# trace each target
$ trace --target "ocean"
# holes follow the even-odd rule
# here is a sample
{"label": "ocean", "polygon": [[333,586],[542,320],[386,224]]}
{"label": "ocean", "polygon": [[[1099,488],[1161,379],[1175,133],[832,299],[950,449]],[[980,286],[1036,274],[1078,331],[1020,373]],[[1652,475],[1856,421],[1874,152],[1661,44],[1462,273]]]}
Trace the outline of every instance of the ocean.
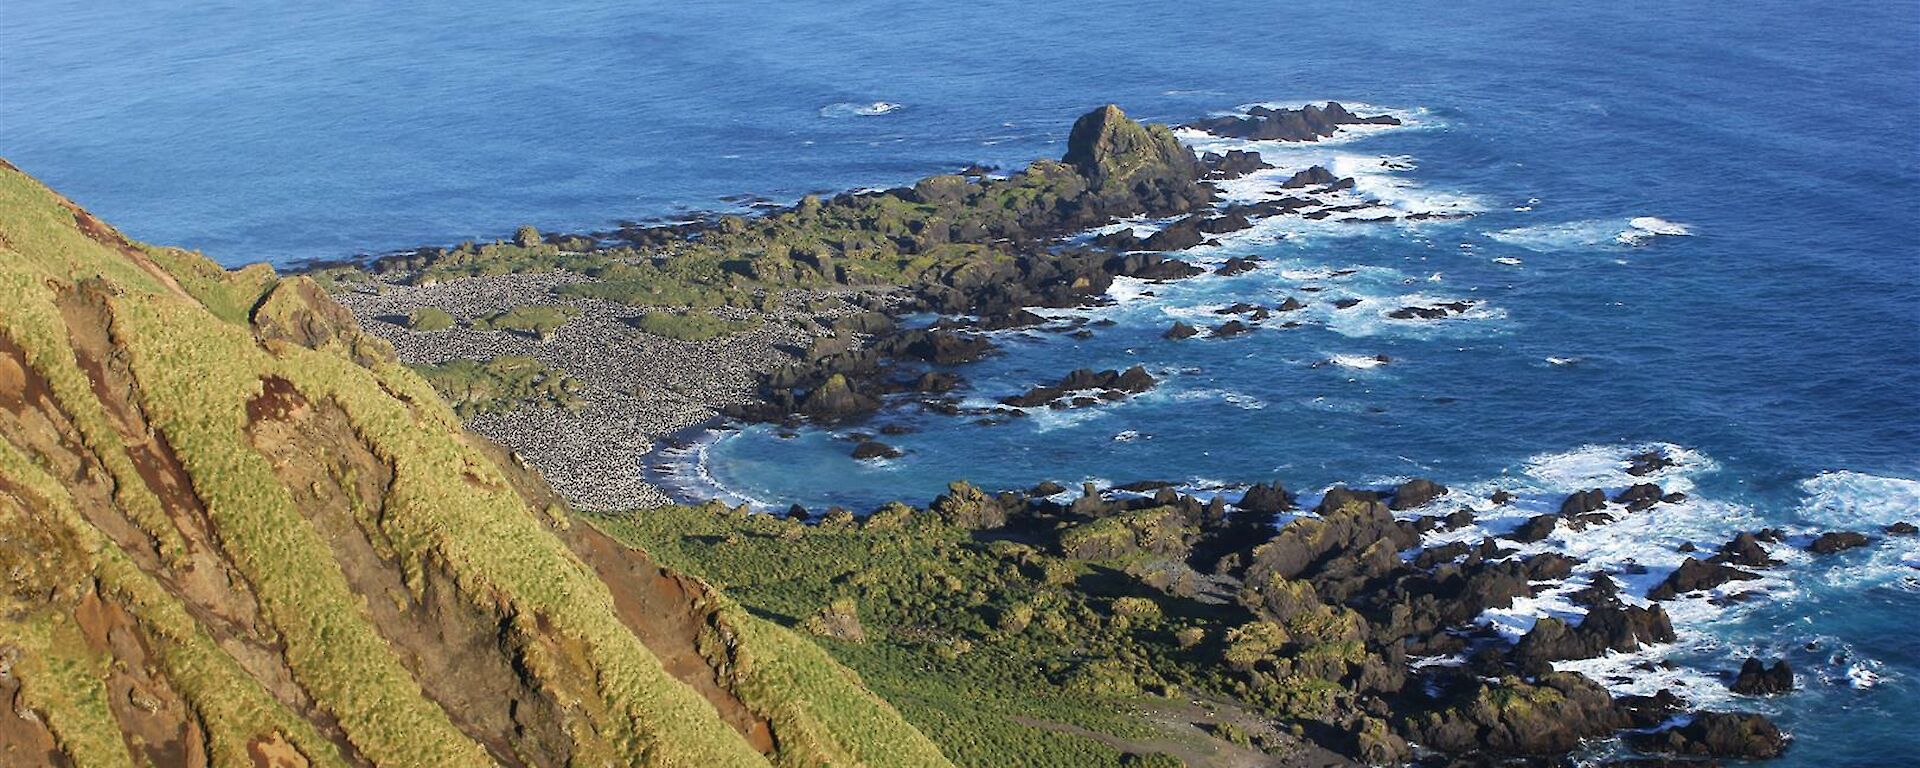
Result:
{"label": "ocean", "polygon": [[[517,224],[576,231],[792,200],[805,193],[896,184],[977,163],[1011,169],[1060,152],[1076,115],[1111,101],[1141,119],[1180,123],[1249,104],[1335,101],[1405,117],[1404,127],[1350,132],[1317,144],[1252,147],[1286,170],[1325,164],[1395,212],[1472,213],[1470,217],[1409,223],[1274,221],[1180,255],[1203,264],[1259,255],[1260,270],[1162,285],[1121,281],[1107,306],[1051,314],[1109,321],[1086,339],[1042,331],[1000,332],[1000,354],[961,370],[980,405],[1081,368],[1147,367],[1162,383],[1128,402],[1035,415],[996,426],[904,409],[879,419],[915,430],[884,439],[907,453],[889,462],[854,462],[847,430],[749,428],[708,440],[678,458],[704,488],[771,508],[927,501],[956,478],[991,487],[1168,480],[1204,495],[1277,479],[1309,501],[1333,483],[1381,486],[1418,475],[1455,489],[1441,504],[1482,509],[1481,531],[1511,528],[1575,490],[1627,486],[1625,457],[1657,447],[1680,461],[1651,479],[1689,500],[1531,547],[1570,552],[1650,586],[1679,562],[1684,542],[1711,549],[1738,530],[1782,526],[1796,545],[1818,532],[1920,519],[1920,9],[1913,3],[1678,5],[1007,3],[903,9],[874,1],[747,7],[729,4],[473,3],[457,10],[353,2],[279,12],[247,4],[97,6],[24,0],[0,8],[0,153],[140,239],[199,248],[223,263],[294,262],[509,235]],[[1892,538],[1830,557],[1792,553],[1743,599],[1674,603],[1680,643],[1581,667],[1623,691],[1672,687],[1708,704],[1769,712],[1797,741],[1779,766],[1902,765],[1920,745],[1920,540]],[[1303,299],[1298,328],[1265,327],[1235,339],[1160,339],[1172,321],[1214,325],[1233,301],[1274,302]],[[1789,659],[1803,690],[1771,701],[1730,696],[1721,677],[1749,654]],[[1511,632],[1578,609],[1551,593],[1486,620]],[[1473,308],[1446,320],[1393,320],[1393,308],[1460,300]],[[1229,191],[1252,195],[1286,177],[1278,170],[1235,182]],[[1497,511],[1482,500],[1496,488],[1520,494],[1516,508]],[[1187,133],[1198,148],[1245,146]]]}

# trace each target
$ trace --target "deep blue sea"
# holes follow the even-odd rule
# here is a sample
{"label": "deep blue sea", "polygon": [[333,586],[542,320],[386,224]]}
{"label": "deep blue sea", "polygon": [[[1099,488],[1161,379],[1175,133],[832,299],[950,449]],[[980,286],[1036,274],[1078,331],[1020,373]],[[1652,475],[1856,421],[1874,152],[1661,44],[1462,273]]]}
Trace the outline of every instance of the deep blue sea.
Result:
{"label": "deep blue sea", "polygon": [[[1166,479],[1206,494],[1275,478],[1310,498],[1332,483],[1381,484],[1423,475],[1455,487],[1449,506],[1504,488],[1521,494],[1520,511],[1487,512],[1484,529],[1508,527],[1581,488],[1626,486],[1624,456],[1658,446],[1681,461],[1655,479],[1691,499],[1537,547],[1566,550],[1650,584],[1679,562],[1682,542],[1713,548],[1736,530],[1783,525],[1796,537],[1920,518],[1920,8],[1913,2],[1685,4],[952,3],[912,9],[881,2],[758,4],[470,3],[458,10],[354,2],[270,13],[251,3],[87,5],[18,0],[0,5],[0,153],[141,239],[197,247],[225,264],[335,257],[508,233],[521,222],[566,231],[730,207],[740,193],[786,202],[808,192],[902,183],[976,162],[1008,167],[1060,153],[1073,117],[1108,101],[1141,118],[1177,123],[1251,103],[1338,100],[1404,116],[1409,125],[1308,145],[1254,147],[1286,169],[1325,163],[1396,212],[1473,212],[1469,219],[1411,224],[1273,222],[1183,255],[1200,263],[1258,254],[1266,266],[1246,275],[1155,286],[1122,281],[1111,306],[1060,315],[1115,320],[1086,340],[1049,332],[1002,333],[1002,354],[962,371],[982,405],[1081,367],[1147,366],[1161,386],[1129,402],[990,425],[909,412],[884,417],[919,431],[887,440],[908,453],[884,464],[853,462],[844,432],[749,430],[705,444],[688,458],[725,491],[773,507],[927,500],[956,477],[992,487]],[[1675,604],[1683,639],[1672,647],[1582,667],[1626,691],[1673,687],[1707,704],[1773,712],[1797,739],[1781,766],[1902,765],[1920,748],[1920,544],[1910,537],[1824,558],[1789,552],[1748,602]],[[1274,303],[1290,295],[1310,301],[1296,329],[1263,328],[1238,339],[1161,340],[1171,321],[1219,323],[1212,310],[1238,300]],[[1730,696],[1720,675],[1750,653],[1789,658],[1803,690],[1770,702]],[[1402,304],[1476,300],[1465,316],[1420,323],[1385,317]],[[1518,633],[1539,615],[1575,610],[1552,593],[1486,620]],[[1629,670],[1646,656],[1666,656],[1680,668],[1651,674]]]}

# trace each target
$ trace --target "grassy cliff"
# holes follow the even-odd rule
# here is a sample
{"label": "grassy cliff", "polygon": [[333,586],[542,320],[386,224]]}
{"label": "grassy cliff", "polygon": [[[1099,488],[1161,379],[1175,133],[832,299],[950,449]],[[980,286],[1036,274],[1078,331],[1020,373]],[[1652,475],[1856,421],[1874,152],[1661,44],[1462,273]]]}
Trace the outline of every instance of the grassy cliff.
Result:
{"label": "grassy cliff", "polygon": [[433,389],[306,278],[280,279],[263,266],[228,272],[191,253],[134,243],[10,165],[0,163],[0,573],[0,695],[18,715],[0,724],[0,765],[758,765],[945,765],[927,739],[810,641],[746,613],[702,582],[671,571],[571,518],[540,479],[467,432]]}

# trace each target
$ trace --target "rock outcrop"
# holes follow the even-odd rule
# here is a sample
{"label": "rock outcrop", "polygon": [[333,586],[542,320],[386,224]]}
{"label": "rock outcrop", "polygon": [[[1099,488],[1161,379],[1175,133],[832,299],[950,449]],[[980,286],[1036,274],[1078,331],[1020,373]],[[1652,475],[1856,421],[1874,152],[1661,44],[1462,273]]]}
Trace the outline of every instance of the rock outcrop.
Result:
{"label": "rock outcrop", "polygon": [[1217,136],[1252,140],[1315,141],[1334,135],[1344,125],[1399,125],[1402,121],[1389,115],[1358,116],[1337,102],[1330,102],[1323,106],[1308,105],[1300,108],[1276,108],[1257,106],[1249,108],[1245,114],[1218,117],[1194,122],[1185,126]]}
{"label": "rock outcrop", "polygon": [[1785,660],[1779,660],[1773,666],[1768,667],[1756,657],[1749,657],[1743,664],[1730,688],[1733,692],[1748,695],[1777,695],[1791,692],[1795,686],[1795,676],[1792,669]]}

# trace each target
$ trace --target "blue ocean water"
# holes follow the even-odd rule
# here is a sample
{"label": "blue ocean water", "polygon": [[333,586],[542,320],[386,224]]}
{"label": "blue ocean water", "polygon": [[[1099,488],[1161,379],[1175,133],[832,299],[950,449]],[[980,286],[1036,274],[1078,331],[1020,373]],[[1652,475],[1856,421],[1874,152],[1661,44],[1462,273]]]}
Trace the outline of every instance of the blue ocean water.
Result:
{"label": "blue ocean water", "polygon": [[[1133,402],[990,425],[907,412],[885,418],[920,430],[888,441],[909,453],[882,465],[853,462],[843,432],[748,430],[703,447],[704,468],[721,487],[770,506],[925,501],[956,477],[991,486],[1166,479],[1202,490],[1276,478],[1309,497],[1333,482],[1382,483],[1423,475],[1482,497],[1496,487],[1522,493],[1521,511],[1483,523],[1497,530],[1583,487],[1624,487],[1623,456],[1656,445],[1682,460],[1657,480],[1691,500],[1547,545],[1657,580],[1685,541],[1711,547],[1738,529],[1783,525],[1797,536],[1920,516],[1920,7],[1910,3],[1534,6],[1473,2],[1438,6],[987,2],[914,9],[873,2],[783,5],[554,3],[535,10],[479,2],[457,11],[356,3],[272,13],[248,4],[96,6],[23,0],[0,7],[0,153],[140,238],[201,248],[225,263],[331,257],[505,234],[520,222],[567,230],[724,207],[741,192],[785,201],[811,191],[894,184],[975,162],[1011,167],[1059,152],[1073,116],[1109,101],[1144,119],[1181,121],[1255,102],[1339,99],[1403,113],[1412,125],[1320,145],[1267,149],[1282,164],[1330,163],[1400,210],[1473,210],[1471,219],[1416,224],[1275,224],[1186,255],[1204,262],[1260,254],[1268,266],[1250,274],[1160,286],[1122,285],[1116,304],[1082,314],[1116,321],[1084,340],[1048,333],[1004,334],[1002,354],[962,371],[983,403],[1076,369],[1146,365],[1163,383]],[[1781,765],[1902,765],[1920,744],[1920,545],[1897,539],[1825,559],[1792,554],[1749,602],[1675,605],[1683,641],[1664,651],[1680,668],[1646,675],[1617,658],[1590,670],[1625,689],[1673,686],[1711,704],[1773,712],[1798,741]],[[1310,301],[1299,328],[1173,343],[1158,336],[1175,319],[1218,321],[1209,310],[1239,300],[1273,303],[1289,295]],[[1719,676],[1749,653],[1787,657],[1802,673],[1803,691],[1773,702],[1730,698]],[[1384,317],[1404,302],[1477,300],[1467,316],[1422,324]],[[1691,234],[1620,243],[1636,216],[1682,224]],[[1537,614],[1566,610],[1550,597],[1488,620],[1519,631]]]}

